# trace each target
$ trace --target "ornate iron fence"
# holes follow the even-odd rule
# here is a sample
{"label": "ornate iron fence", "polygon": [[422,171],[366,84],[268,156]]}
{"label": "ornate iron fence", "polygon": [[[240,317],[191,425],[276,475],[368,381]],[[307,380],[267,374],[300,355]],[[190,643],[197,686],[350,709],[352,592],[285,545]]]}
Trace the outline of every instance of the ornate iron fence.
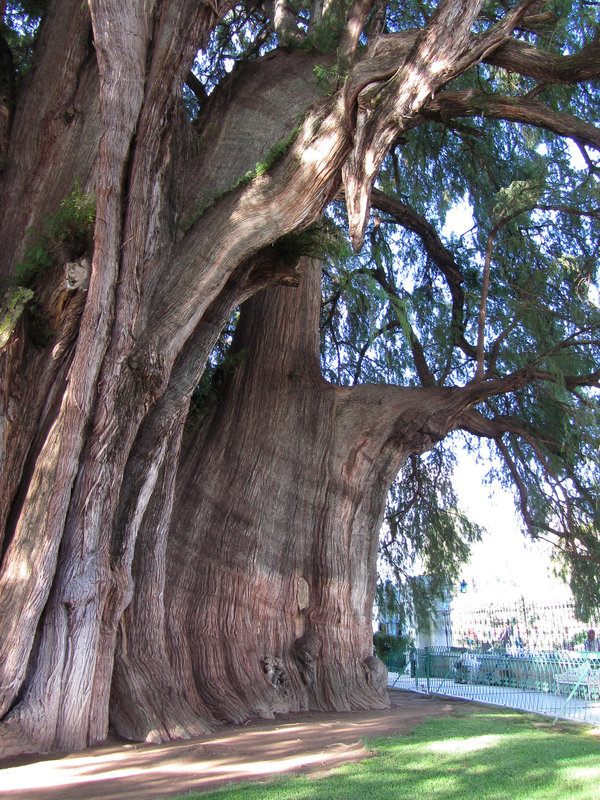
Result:
{"label": "ornate iron fence", "polygon": [[559,719],[572,719],[600,726],[600,653],[577,652],[562,650],[549,652],[520,650],[512,652],[500,649],[477,651],[460,648],[435,648],[390,652],[386,658],[390,688],[406,689],[433,695],[445,695],[533,712]]}
{"label": "ornate iron fence", "polygon": [[519,601],[505,604],[495,603],[484,605],[462,607],[458,604],[453,604],[451,615],[452,645],[480,649],[489,646],[503,638],[508,638],[511,643],[532,650],[574,649],[583,644],[588,627],[599,629],[600,619],[594,617],[584,624],[578,616],[574,601],[549,604],[540,604],[522,597]]}

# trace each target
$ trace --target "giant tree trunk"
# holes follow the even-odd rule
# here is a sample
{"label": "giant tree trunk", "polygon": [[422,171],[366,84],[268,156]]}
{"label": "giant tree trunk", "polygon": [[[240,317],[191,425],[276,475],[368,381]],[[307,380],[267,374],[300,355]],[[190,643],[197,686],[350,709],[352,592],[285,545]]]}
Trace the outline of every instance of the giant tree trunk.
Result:
{"label": "giant tree trunk", "polygon": [[[59,384],[55,399],[49,406],[42,387],[39,404],[31,409],[31,433],[21,449],[32,456],[28,474],[12,468],[13,488],[6,491],[9,503],[18,488],[19,508],[12,503],[14,530],[10,530],[0,583],[2,639],[0,714],[11,708],[28,676],[20,704],[12,710],[9,722],[35,740],[37,747],[76,747],[105,737],[108,724],[108,701],[117,621],[131,598],[132,586],[128,573],[138,524],[161,468],[149,469],[139,480],[135,522],[112,530],[126,467],[142,420],[167,389],[173,364],[189,336],[195,335],[195,367],[184,381],[176,373],[167,401],[183,407],[201,372],[203,361],[218,331],[210,317],[213,300],[226,310],[260,285],[281,279],[281,268],[258,263],[260,275],[248,282],[242,277],[260,249],[305,217],[310,221],[329,194],[318,181],[306,204],[287,196],[293,213],[279,222],[264,210],[278,203],[286,181],[273,182],[268,193],[259,185],[228,194],[219,209],[212,209],[183,237],[176,218],[204,192],[195,171],[232,143],[212,143],[211,148],[187,147],[190,132],[178,117],[177,103],[186,71],[204,34],[216,18],[212,9],[193,3],[190,15],[172,5],[164,6],[153,31],[145,11],[134,23],[107,3],[94,10],[96,45],[99,55],[102,134],[99,147],[96,236],[92,274],[77,341],[63,367],[61,384],[52,358],[51,385]],[[312,79],[280,115],[285,92],[273,106],[274,125],[264,135],[283,135],[317,93],[309,59],[292,59],[292,70],[275,70],[297,82],[303,71]],[[219,110],[245,141],[234,164],[220,174],[226,189],[265,154],[265,138],[251,137],[234,123],[240,104],[233,95]],[[184,170],[191,150],[193,157],[188,192]],[[248,195],[247,210],[239,213],[240,195]],[[129,53],[125,71],[117,66],[124,52]],[[41,432],[34,454],[31,445],[36,428]],[[34,568],[35,572],[28,581],[14,579]],[[257,227],[251,220],[262,213],[266,224]],[[152,39],[152,59],[144,54]],[[325,170],[325,185],[335,172]],[[42,407],[48,421],[39,422]],[[295,192],[303,193],[302,179]]]}
{"label": "giant tree trunk", "polygon": [[[156,526],[140,544],[138,609],[153,585],[142,567],[142,553],[164,552],[171,484],[186,400],[201,372],[189,343],[205,355],[216,334],[210,316],[282,276],[275,268],[246,285],[243,273],[276,239],[313,221],[340,188],[342,167],[353,147],[352,158],[344,173],[356,244],[360,241],[373,176],[361,168],[370,135],[376,143],[376,159],[383,158],[389,133],[409,127],[432,92],[483,54],[483,43],[471,53],[470,28],[480,3],[447,0],[424,33],[390,37],[353,68],[343,92],[320,100],[313,72],[317,54],[275,52],[244,67],[208,103],[197,132],[181,114],[181,87],[196,53],[231,2],[89,0],[95,47],[89,45],[90,22],[79,0],[55,0],[40,39],[41,57],[17,108],[2,181],[4,276],[23,252],[26,226],[53,210],[78,178],[87,189],[95,180],[97,203],[92,272],[87,295],[64,302],[57,289],[60,264],[43,280],[60,334],[31,361],[17,329],[1,356],[0,369],[11,385],[0,396],[7,422],[0,430],[4,470],[0,511],[7,520],[0,581],[0,713],[40,747],[76,748],[105,737],[117,626],[133,595],[132,560],[139,531]],[[170,563],[202,553],[194,571],[168,572],[170,638],[154,641],[156,679],[146,682],[147,720],[122,723],[126,730],[156,730],[156,739],[203,729],[202,716],[240,719],[278,707],[359,707],[385,701],[365,679],[363,660],[370,652],[369,614],[374,580],[375,536],[385,491],[403,458],[437,436],[423,430],[424,394],[367,387],[351,391],[325,385],[318,372],[316,331],[307,344],[277,316],[291,312],[295,301],[266,294],[245,323],[257,339],[245,367],[246,385],[234,385],[219,412],[200,434],[207,473],[193,527],[190,507],[178,501]],[[244,175],[297,126],[303,117],[296,141],[269,173],[249,181]],[[153,686],[169,684],[168,650],[180,681],[172,711],[152,709]],[[376,85],[389,94],[389,126],[374,107],[357,112],[362,89]],[[270,302],[280,331],[277,361],[269,364],[268,323],[254,327]],[[138,662],[144,635],[127,637],[127,616],[119,637],[122,664]],[[180,482],[182,495],[196,468],[188,456]],[[113,697],[142,686],[116,680]],[[25,130],[27,103],[35,110],[33,132]],[[277,689],[270,688],[261,670],[266,662]],[[198,610],[194,592],[206,599],[205,615]],[[247,395],[246,429],[239,399]],[[451,424],[444,410],[439,435]],[[14,413],[23,404],[23,431]],[[265,608],[257,622],[252,616],[264,599]],[[251,355],[263,367],[252,374]],[[204,652],[194,646],[200,630]],[[397,89],[411,75],[406,93]],[[393,427],[403,417],[407,431]],[[190,531],[181,526],[190,513]]]}
{"label": "giant tree trunk", "polygon": [[320,268],[306,259],[301,291],[285,287],[266,290],[245,304],[233,344],[243,357],[216,412],[185,442],[168,545],[166,593],[169,645],[174,668],[192,697],[199,694],[215,716],[238,722],[251,716],[298,709],[343,710],[386,706],[387,700],[372,657],[371,613],[375,586],[378,535],[388,488],[403,461],[412,453],[421,452],[448,431],[456,410],[450,392],[432,389],[424,394],[385,386],[335,387],[322,379],[319,362]]}

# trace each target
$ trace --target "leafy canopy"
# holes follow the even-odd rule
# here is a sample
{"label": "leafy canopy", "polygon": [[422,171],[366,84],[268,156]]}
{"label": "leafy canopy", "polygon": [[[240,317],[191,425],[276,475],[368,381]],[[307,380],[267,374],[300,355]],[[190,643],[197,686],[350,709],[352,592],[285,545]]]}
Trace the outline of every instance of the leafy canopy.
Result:
{"label": "leafy canopy", "polygon": [[[362,254],[327,266],[324,273],[323,360],[327,378],[344,384],[382,380],[403,385],[463,386],[474,380],[483,276],[489,259],[490,287],[485,304],[484,381],[502,380],[507,387],[477,405],[477,419],[470,433],[491,438],[498,457],[493,464],[494,476],[512,488],[526,529],[533,538],[549,538],[556,544],[558,558],[586,615],[600,600],[598,387],[600,356],[598,278],[600,196],[598,151],[541,127],[486,118],[484,105],[481,116],[452,118],[435,115],[402,137],[384,163],[377,185],[385,197],[373,197],[374,212]],[[423,551],[429,568],[452,576],[456,558],[464,557],[460,547],[473,535],[450,502],[435,494],[440,485],[416,478],[418,469],[411,461],[392,491],[386,519],[395,521],[382,538],[383,551],[402,574],[407,552]],[[529,97],[584,120],[593,120],[598,86],[540,85],[533,80],[485,64],[452,83],[451,90],[483,93],[491,106],[500,93],[516,103]],[[556,6],[556,23],[540,34],[524,31],[521,40],[565,52],[575,52],[598,28],[597,10]],[[439,523],[440,513],[455,513],[453,549],[446,553],[435,548],[450,540]],[[510,377],[522,371],[531,374],[524,386],[512,387]],[[345,223],[342,206],[332,212],[340,227]],[[457,208],[464,208],[463,219],[453,223]]]}
{"label": "leafy canopy", "polygon": [[[326,379],[342,385],[381,381],[402,386],[476,387],[480,394],[460,424],[464,445],[476,452],[478,439],[488,439],[495,451],[489,474],[512,488],[527,534],[554,542],[559,564],[581,602],[581,615],[600,604],[599,484],[600,301],[598,287],[598,249],[600,245],[600,132],[597,127],[598,82],[561,70],[565,57],[574,56],[576,67],[596,59],[600,24],[598,4],[558,2],[534,4],[512,35],[518,54],[536,53],[536,68],[486,59],[449,83],[394,143],[380,170],[371,199],[372,212],[363,249],[357,256],[348,245],[346,207],[339,199],[327,209],[330,244],[323,266],[322,365]],[[393,567],[399,586],[408,587],[415,558],[430,575],[434,593],[453,581],[478,530],[458,512],[451,482],[456,436],[439,444],[433,454],[411,458],[390,493],[381,551]],[[300,2],[287,6],[286,31],[276,30],[261,6],[242,2],[223,20],[194,70],[207,95],[238,62],[256,58],[278,44],[340,53],[340,19],[316,19],[317,4]],[[376,36],[423,27],[438,4],[392,2],[374,5],[362,33],[354,60]],[[348,71],[341,55],[336,66],[315,68],[326,96],[342,90]],[[475,26],[486,32],[506,15],[506,3],[488,2]]]}
{"label": "leafy canopy", "polygon": [[[348,245],[346,207],[339,199],[327,209],[323,278],[322,361],[324,375],[335,384],[385,382],[402,386],[472,387],[479,395],[459,425],[465,445],[475,451],[480,438],[488,439],[496,450],[490,473],[512,490],[529,536],[553,540],[561,568],[581,601],[582,616],[600,603],[599,484],[600,311],[598,261],[600,242],[600,131],[597,127],[599,4],[553,1],[532,4],[513,32],[505,62],[495,54],[450,81],[394,141],[376,179],[364,248],[357,256]],[[237,64],[260,57],[277,46],[299,47],[316,56],[315,74],[325,97],[341,92],[353,66],[377,37],[423,28],[439,4],[429,1],[373,3],[354,50],[344,40],[345,15],[360,11],[361,3],[326,4],[298,0],[283,4],[283,21],[271,18],[268,5],[240,1],[217,26],[204,52],[199,54],[185,92],[189,112],[201,126],[205,99]],[[451,483],[455,436],[439,443],[432,454],[411,458],[390,493],[381,551],[393,566],[399,586],[408,586],[417,556],[437,587],[453,580],[477,531],[458,511]],[[30,67],[33,41],[48,4],[45,0],[21,0],[4,5],[1,37],[18,82]],[[92,205],[72,204],[47,223],[43,244],[62,236],[63,218],[70,210],[78,229],[92,224]],[[507,3],[489,0],[475,24],[476,32],[489,31],[507,15]],[[30,276],[43,266],[44,252],[34,253]],[[325,51],[338,57],[321,64],[316,57]],[[218,365],[216,356],[202,391]]]}

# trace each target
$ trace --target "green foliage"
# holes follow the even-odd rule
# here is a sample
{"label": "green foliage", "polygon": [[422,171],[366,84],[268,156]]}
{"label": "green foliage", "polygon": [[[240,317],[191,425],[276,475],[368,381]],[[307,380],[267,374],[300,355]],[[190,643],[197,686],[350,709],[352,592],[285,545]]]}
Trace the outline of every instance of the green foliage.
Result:
{"label": "green foliage", "polygon": [[56,212],[45,219],[40,232],[29,231],[30,242],[23,259],[15,265],[13,282],[24,287],[31,287],[35,281],[55,260],[57,254],[64,248],[68,253],[70,258],[75,258],[92,251],[96,204],[94,196],[82,192],[76,184],[71,194],[64,198]]}
{"label": "green foliage", "polygon": [[331,66],[316,65],[313,70],[317,83],[323,92],[328,95],[332,95],[339,87],[347,77],[347,70],[342,69],[338,63]]}
{"label": "green foliage", "polygon": [[579,600],[576,610],[577,617],[586,623],[598,609],[598,599],[600,595],[600,571],[598,567],[600,560],[600,539],[598,522],[577,527],[572,541],[568,543],[568,547],[557,555],[556,559],[562,571],[562,575],[569,583],[574,596]]}
{"label": "green foliage", "polygon": [[469,557],[471,543],[480,539],[481,529],[470,521],[458,508],[452,484],[452,465],[455,460],[450,449],[441,447],[421,459],[413,458],[399,475],[389,494],[380,542],[380,553],[384,568],[391,578],[378,585],[375,604],[385,613],[392,607],[404,630],[406,625],[418,623],[427,618],[437,601],[444,600],[457,584],[462,566]]}
{"label": "green foliage", "polygon": [[532,209],[537,206],[546,187],[545,177],[537,176],[527,180],[513,180],[510,185],[498,191],[496,195],[496,202],[492,210],[492,219],[499,221],[509,216]]}
{"label": "green foliage", "polygon": [[[408,131],[383,164],[376,186],[409,209],[423,225],[373,212],[361,255],[329,260],[325,265],[322,325],[322,364],[327,379],[342,385],[383,382],[412,387],[424,385],[424,363],[434,386],[461,387],[472,382],[483,269],[489,237],[493,232],[490,290],[485,309],[485,381],[506,380],[507,390],[488,397],[474,408],[486,420],[511,420],[518,431],[505,433],[494,440],[491,473],[512,489],[528,535],[553,541],[564,572],[586,612],[600,605],[600,572],[598,490],[600,483],[600,382],[597,376],[600,353],[598,242],[600,238],[600,162],[593,148],[578,148],[541,127],[523,126],[482,117],[435,119]],[[399,587],[408,592],[413,561],[423,574],[438,573],[431,586],[440,586],[446,570],[450,581],[466,551],[460,544],[475,535],[437,479],[418,480],[434,464],[427,455],[422,469],[410,462],[393,490],[386,518],[394,520],[394,503],[401,512],[394,530],[383,530],[382,551],[388,561],[391,538],[399,537],[391,560]],[[448,88],[509,96],[515,100],[531,94],[550,108],[596,124],[598,93],[593,86],[540,85],[528,77],[483,64],[454,80]],[[554,53],[576,52],[597,28],[597,10],[565,3],[552,6],[554,14],[539,31],[519,34],[523,41]],[[431,8],[393,3],[386,18],[389,32],[422,25]],[[482,30],[505,13],[499,4],[489,4],[479,24]],[[532,375],[526,386],[508,388],[508,377],[522,370]],[[421,232],[428,225],[446,252],[444,259]],[[347,224],[343,206],[333,205],[329,213],[341,229]],[[441,265],[449,263],[460,284],[452,286]],[[466,220],[455,222],[455,210],[465,208]],[[476,452],[476,438],[470,436],[465,442]],[[452,463],[443,456],[442,472],[450,469]]]}
{"label": "green foliage", "polygon": [[19,16],[23,22],[25,25],[27,20],[34,21],[39,21],[47,9],[50,0],[18,0],[18,2],[8,2],[6,12],[7,16]]}
{"label": "green foliage", "polygon": [[6,7],[2,35],[10,49],[17,78],[19,82],[31,68],[33,61],[33,47],[40,22],[48,7],[49,0],[21,0],[17,2],[7,2]]}
{"label": "green foliage", "polygon": [[194,67],[194,71],[201,81],[208,94],[225,79],[235,63],[241,63],[255,58],[275,48],[278,44],[276,36],[272,33],[259,4],[238,4],[221,19],[212,34],[207,47],[200,52]]}
{"label": "green foliage", "polygon": [[32,299],[34,292],[30,289],[17,286],[7,288],[0,306],[0,350],[8,342],[15,327],[28,302]]}
{"label": "green foliage", "polygon": [[411,646],[411,639],[407,636],[398,636],[385,633],[379,631],[373,635],[373,642],[375,654],[380,659],[385,662],[391,653],[398,653],[405,650]]}
{"label": "green foliage", "polygon": [[345,7],[343,3],[339,3],[330,5],[330,12],[325,20],[323,20],[313,25],[303,44],[304,49],[313,49],[321,53],[327,53],[334,52],[337,47],[345,26]]}
{"label": "green foliage", "polygon": [[186,85],[183,86],[183,100],[189,119],[194,120],[199,116],[200,110],[200,104],[194,92]]}
{"label": "green foliage", "polygon": [[324,218],[299,231],[295,231],[276,240],[271,246],[276,252],[278,257],[286,264],[294,264],[301,255],[321,260],[331,258],[342,258],[351,251],[349,245],[342,231],[328,219]]}

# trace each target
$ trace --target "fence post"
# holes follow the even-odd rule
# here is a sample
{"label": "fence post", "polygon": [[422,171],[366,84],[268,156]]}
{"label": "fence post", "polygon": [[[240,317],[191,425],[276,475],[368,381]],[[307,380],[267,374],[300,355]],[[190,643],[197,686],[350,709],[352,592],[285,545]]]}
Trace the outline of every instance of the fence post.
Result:
{"label": "fence post", "polygon": [[426,672],[427,692],[429,695],[430,691],[430,661],[431,657],[430,652],[428,647],[425,647],[425,664]]}

